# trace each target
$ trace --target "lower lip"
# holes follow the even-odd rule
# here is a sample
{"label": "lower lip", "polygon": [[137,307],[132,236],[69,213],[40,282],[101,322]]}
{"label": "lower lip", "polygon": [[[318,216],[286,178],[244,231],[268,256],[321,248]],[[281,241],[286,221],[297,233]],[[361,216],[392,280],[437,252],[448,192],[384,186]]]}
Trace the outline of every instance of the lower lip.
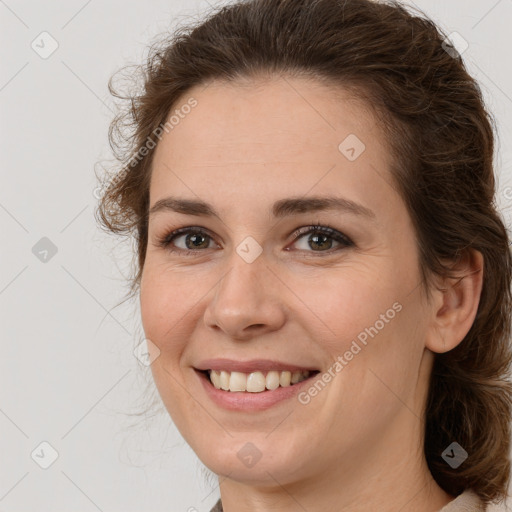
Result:
{"label": "lower lip", "polygon": [[196,370],[196,373],[201,381],[206,393],[213,402],[217,405],[228,410],[245,411],[258,411],[265,410],[283,401],[293,398],[305,387],[311,384],[311,380],[318,374],[314,374],[307,379],[298,383],[284,387],[279,387],[274,390],[268,390],[256,393],[250,392],[233,392],[215,388],[208,377],[203,373]]}

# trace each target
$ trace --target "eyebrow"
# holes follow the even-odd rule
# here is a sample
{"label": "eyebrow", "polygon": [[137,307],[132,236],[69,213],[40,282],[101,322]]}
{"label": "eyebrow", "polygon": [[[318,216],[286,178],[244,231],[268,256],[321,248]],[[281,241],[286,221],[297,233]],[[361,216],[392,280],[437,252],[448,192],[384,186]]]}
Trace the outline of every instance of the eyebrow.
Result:
{"label": "eyebrow", "polygon": [[[282,199],[275,202],[272,207],[271,211],[274,217],[281,218],[295,214],[307,213],[319,211],[331,210],[335,210],[353,214],[367,218],[371,220],[376,217],[374,212],[366,207],[349,199],[335,196],[317,196],[315,197],[295,197]],[[156,202],[151,208],[149,212],[150,216],[158,212],[169,211],[190,215],[201,216],[212,216],[220,219],[220,217],[212,205],[202,201],[171,197],[166,197]]]}

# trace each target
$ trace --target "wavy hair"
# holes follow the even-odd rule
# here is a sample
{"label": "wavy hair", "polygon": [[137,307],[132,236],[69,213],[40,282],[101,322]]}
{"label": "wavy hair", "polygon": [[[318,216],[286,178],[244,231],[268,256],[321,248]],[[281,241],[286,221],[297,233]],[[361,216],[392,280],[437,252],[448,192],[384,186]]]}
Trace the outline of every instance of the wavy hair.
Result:
{"label": "wavy hair", "polygon": [[[452,265],[474,248],[484,257],[484,281],[476,318],[462,342],[451,351],[435,355],[425,411],[424,454],[433,477],[446,492],[456,496],[470,487],[487,503],[505,498],[510,477],[512,385],[509,379],[511,363],[512,261],[509,237],[495,202],[496,187],[493,166],[495,120],[485,107],[480,88],[441,29],[421,11],[406,7],[393,0],[378,3],[368,0],[241,0],[214,10],[206,19],[179,28],[153,45],[143,65],[137,66],[135,75],[142,79],[138,89],[123,95],[109,82],[110,92],[125,106],[110,125],[109,140],[116,157],[117,175],[106,184],[95,214],[103,229],[135,239],[138,260],[131,279],[132,294],[138,289],[145,259],[148,229],[149,188],[153,151],[143,150],[165,124],[171,110],[191,87],[215,80],[236,81],[281,75],[307,77],[324,84],[349,91],[373,108],[394,157],[392,177],[413,221],[418,242],[424,290],[428,290],[434,276],[452,277]],[[469,453],[466,462],[453,470],[440,455],[455,440]]]}

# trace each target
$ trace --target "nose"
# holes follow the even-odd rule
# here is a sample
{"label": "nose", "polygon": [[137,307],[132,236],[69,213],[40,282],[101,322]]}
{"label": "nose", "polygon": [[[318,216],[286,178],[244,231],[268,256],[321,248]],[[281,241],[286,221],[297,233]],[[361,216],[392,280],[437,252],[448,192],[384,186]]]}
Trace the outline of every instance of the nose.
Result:
{"label": "nose", "polygon": [[251,263],[246,262],[238,254],[234,253],[228,269],[215,287],[213,297],[208,303],[204,313],[204,321],[207,328],[221,331],[234,340],[245,341],[257,336],[280,329],[285,321],[285,308],[282,295],[283,284],[274,271],[269,268],[263,254]]}

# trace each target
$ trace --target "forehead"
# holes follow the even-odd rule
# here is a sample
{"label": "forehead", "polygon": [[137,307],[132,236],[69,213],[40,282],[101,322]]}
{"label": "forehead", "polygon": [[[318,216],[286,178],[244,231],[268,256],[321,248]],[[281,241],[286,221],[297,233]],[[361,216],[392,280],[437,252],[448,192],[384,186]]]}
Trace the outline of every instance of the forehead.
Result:
{"label": "forehead", "polygon": [[366,142],[383,143],[375,122],[365,103],[343,89],[330,87],[306,78],[280,77],[256,81],[220,82],[216,81],[190,89],[177,103],[175,108],[179,109],[192,97],[198,104],[187,114],[182,116],[178,124],[164,137],[167,141],[159,146],[173,146],[173,159],[191,162],[195,160],[233,158],[233,152],[244,155],[254,160],[256,147],[261,149],[260,159],[287,155],[291,158],[307,156],[313,152],[316,158],[321,154],[327,157],[338,154],[338,145],[349,133]]}
{"label": "forehead", "polygon": [[[280,77],[256,82],[214,82],[189,89],[174,106],[170,116],[193,98],[195,106],[181,115],[178,123],[164,135],[157,146],[153,164],[150,194],[151,205],[171,191],[186,195],[212,196],[214,190],[228,199],[244,192],[248,196],[256,190],[270,200],[286,195],[304,195],[314,188],[314,193],[331,192],[333,188],[342,188],[356,200],[362,200],[366,190],[382,185],[390,163],[386,142],[370,110],[363,102],[341,88],[335,89],[309,79]],[[344,152],[348,146],[354,146],[361,155],[352,161]]]}

